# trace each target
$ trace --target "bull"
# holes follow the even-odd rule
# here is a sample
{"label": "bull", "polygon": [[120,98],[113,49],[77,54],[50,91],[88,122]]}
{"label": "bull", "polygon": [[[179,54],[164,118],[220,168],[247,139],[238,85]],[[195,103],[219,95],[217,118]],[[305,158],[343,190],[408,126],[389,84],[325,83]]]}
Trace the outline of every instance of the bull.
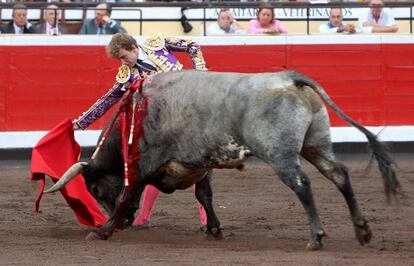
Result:
{"label": "bull", "polygon": [[45,192],[56,192],[79,173],[83,174],[87,188],[100,205],[111,215],[110,220],[94,232],[101,238],[105,239],[111,236],[115,228],[129,226],[132,222],[145,186],[149,183],[165,193],[171,193],[178,189],[185,189],[196,183],[195,195],[206,211],[208,219],[206,233],[215,238],[222,238],[221,226],[212,206],[211,170],[215,168],[241,168],[246,158],[252,154],[271,166],[284,183],[296,193],[308,216],[311,236],[306,249],[315,250],[322,248],[322,240],[325,235],[315,206],[308,176],[301,169],[300,156],[310,162],[327,178],[332,181],[343,195],[348,206],[357,239],[361,245],[369,243],[372,235],[367,221],[359,207],[352,188],[347,168],[335,159],[330,136],[330,124],[328,114],[322,99],[342,118],[365,135],[382,174],[387,199],[397,194],[400,186],[392,161],[382,143],[367,129],[347,116],[330,98],[319,84],[302,74],[293,71],[253,74],[183,71],[158,74],[143,83],[142,94],[149,97],[148,112],[144,120],[145,134],[139,138],[140,159],[139,163],[139,178],[132,191],[127,197],[127,207],[121,210],[117,209],[120,194],[123,188],[124,171],[119,128],[114,126],[96,159],[75,164],[55,185]]}

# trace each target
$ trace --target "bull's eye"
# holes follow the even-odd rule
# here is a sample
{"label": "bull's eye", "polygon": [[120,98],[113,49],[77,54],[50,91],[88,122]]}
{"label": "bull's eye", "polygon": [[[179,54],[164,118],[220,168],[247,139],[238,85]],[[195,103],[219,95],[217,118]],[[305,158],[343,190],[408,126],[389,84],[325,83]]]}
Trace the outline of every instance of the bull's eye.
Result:
{"label": "bull's eye", "polygon": [[97,186],[92,186],[91,189],[91,193],[97,198],[99,198],[99,190]]}

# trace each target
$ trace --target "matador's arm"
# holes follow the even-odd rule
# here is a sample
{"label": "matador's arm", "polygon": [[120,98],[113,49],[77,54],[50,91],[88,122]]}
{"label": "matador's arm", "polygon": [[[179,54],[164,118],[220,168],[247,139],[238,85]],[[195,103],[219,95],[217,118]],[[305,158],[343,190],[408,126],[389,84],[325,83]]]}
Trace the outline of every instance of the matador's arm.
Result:
{"label": "matador's arm", "polygon": [[166,37],[165,40],[165,48],[171,51],[183,51],[187,52],[190,56],[193,63],[193,67],[194,69],[203,70],[207,70],[206,66],[200,47],[196,42],[175,37]]}
{"label": "matador's arm", "polygon": [[84,129],[101,117],[121,98],[125,92],[128,85],[136,79],[127,66],[123,65],[120,68],[118,73],[116,77],[117,82],[109,90],[106,94],[101,97],[85,112],[78,118],[73,121],[74,127],[76,128]]}

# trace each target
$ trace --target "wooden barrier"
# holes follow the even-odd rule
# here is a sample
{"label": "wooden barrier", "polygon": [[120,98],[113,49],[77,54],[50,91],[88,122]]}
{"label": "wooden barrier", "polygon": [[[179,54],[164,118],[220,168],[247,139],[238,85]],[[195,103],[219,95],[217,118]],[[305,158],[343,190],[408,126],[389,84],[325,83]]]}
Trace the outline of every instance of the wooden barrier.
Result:
{"label": "wooden barrier", "polygon": [[[253,38],[247,36],[221,37],[198,37],[194,39],[201,44],[209,71],[226,71],[250,73],[279,71],[285,69],[295,70],[306,74],[321,83],[333,99],[346,113],[359,122],[368,126],[414,126],[414,39],[409,35],[331,35],[329,36],[281,36],[273,37],[257,36]],[[110,40],[110,36],[43,36],[3,36],[0,41],[0,131],[29,131],[48,130],[66,117],[75,118],[83,112],[112,86],[119,63],[107,58],[104,47]],[[332,126],[347,126],[344,122],[330,112]],[[178,59],[183,62],[186,68],[190,68],[190,61],[186,55],[177,54]],[[96,122],[90,129],[100,129],[108,118]],[[138,37],[138,43],[142,42],[144,38]]]}

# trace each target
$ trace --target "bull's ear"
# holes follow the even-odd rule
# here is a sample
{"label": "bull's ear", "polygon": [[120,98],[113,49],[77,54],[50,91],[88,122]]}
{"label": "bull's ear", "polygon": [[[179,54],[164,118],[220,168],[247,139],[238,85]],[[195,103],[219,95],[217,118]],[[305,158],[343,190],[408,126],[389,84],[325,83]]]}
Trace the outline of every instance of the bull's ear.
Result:
{"label": "bull's ear", "polygon": [[84,178],[84,181],[87,186],[94,183],[94,181],[97,177],[97,174],[95,170],[93,170],[97,167],[94,167],[94,164],[89,162],[87,165],[83,166],[82,171],[83,172],[81,172]]}
{"label": "bull's ear", "polygon": [[89,190],[91,187],[91,185],[96,184],[101,178],[102,180],[102,172],[101,172],[97,170],[99,168],[95,165],[94,161],[90,160],[92,161],[88,161],[87,164],[82,167],[82,171],[81,172],[84,178],[85,185],[86,185]]}

